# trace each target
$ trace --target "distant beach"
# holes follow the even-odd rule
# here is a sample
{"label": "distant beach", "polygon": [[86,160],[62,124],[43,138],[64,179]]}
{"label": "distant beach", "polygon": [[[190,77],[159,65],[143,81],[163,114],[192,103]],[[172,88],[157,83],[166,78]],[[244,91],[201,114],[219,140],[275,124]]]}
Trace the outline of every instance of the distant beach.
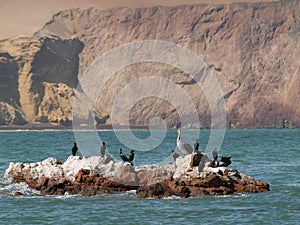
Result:
{"label": "distant beach", "polygon": [[[73,130],[73,126],[56,125],[46,123],[48,124],[36,124],[16,125],[6,125],[0,126],[0,130]],[[125,125],[117,125],[117,128],[120,129],[149,129],[149,127],[144,125],[130,125],[129,127]],[[96,125],[96,129],[99,130],[111,130],[113,129],[113,125],[111,124],[103,124],[99,125]],[[83,129],[94,129],[94,127],[88,126],[82,126]]]}

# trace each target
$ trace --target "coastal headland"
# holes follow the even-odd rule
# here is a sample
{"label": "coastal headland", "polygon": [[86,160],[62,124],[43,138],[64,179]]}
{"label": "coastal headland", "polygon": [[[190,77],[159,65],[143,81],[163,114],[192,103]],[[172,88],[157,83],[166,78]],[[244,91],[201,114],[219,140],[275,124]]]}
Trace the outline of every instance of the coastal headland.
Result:
{"label": "coastal headland", "polygon": [[[242,2],[231,0],[205,1],[195,1],[183,5],[178,1],[166,1],[159,5],[124,5],[120,8],[110,7],[102,8],[94,5],[90,8],[75,8],[58,11],[47,21],[43,22],[44,26],[36,29],[33,34],[0,40],[0,126],[9,127],[33,124],[37,127],[48,124],[55,124],[61,129],[72,125],[73,100],[83,93],[78,93],[77,86],[85,71],[92,65],[94,61],[109,51],[119,46],[138,41],[157,40],[175,44],[191,51],[203,60],[219,83],[226,104],[227,128],[267,128],[300,127],[300,105],[294,102],[299,102],[300,76],[299,57],[300,5],[299,0],[281,1],[246,1]],[[133,64],[115,73],[105,84],[96,101],[93,114],[95,124],[103,126],[115,123],[123,124],[124,118],[113,118],[111,110],[117,95],[128,85],[136,80],[153,76],[166,78],[178,86],[192,99],[194,107],[197,111],[202,128],[210,128],[212,119],[209,105],[204,92],[190,76],[176,67],[156,62],[146,62]],[[149,96],[138,101],[133,106],[128,119],[132,126],[147,126],[152,117],[162,117],[169,129],[180,123],[177,110],[169,101],[153,96]],[[94,87],[92,82],[87,89]]]}

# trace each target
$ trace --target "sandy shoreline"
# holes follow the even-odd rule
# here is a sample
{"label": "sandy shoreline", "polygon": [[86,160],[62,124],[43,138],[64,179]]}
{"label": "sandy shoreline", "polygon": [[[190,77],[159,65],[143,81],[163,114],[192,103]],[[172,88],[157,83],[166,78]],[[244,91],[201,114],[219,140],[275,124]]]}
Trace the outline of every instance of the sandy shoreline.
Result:
{"label": "sandy shoreline", "polygon": [[[53,124],[28,124],[24,125],[4,125],[0,126],[0,130],[73,130],[73,126],[51,125]],[[131,125],[131,126],[118,125],[117,128],[118,129],[149,129],[149,127],[147,126],[135,126]],[[98,130],[112,130],[117,127],[112,128],[114,127],[110,124],[103,124],[101,125],[97,125],[96,128]],[[82,130],[85,130],[94,129],[94,127],[82,126]]]}

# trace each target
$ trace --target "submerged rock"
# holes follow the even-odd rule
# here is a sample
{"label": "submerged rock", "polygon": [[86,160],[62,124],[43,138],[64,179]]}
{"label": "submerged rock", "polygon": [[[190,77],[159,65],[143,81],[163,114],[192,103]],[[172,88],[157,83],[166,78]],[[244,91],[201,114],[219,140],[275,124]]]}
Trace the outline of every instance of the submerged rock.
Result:
{"label": "submerged rock", "polygon": [[77,194],[85,196],[134,190],[136,191],[138,197],[147,197],[162,198],[174,195],[186,198],[186,197],[208,195],[223,195],[241,193],[248,193],[265,192],[269,191],[269,183],[258,181],[235,170],[229,170],[225,167],[211,168],[205,165],[199,173],[199,168],[190,166],[191,155],[183,157],[179,157],[176,162],[164,165],[152,165],[132,166],[128,163],[115,162],[112,158],[102,158],[95,156],[89,157],[71,156],[63,163],[54,158],[50,158],[46,159],[41,162],[31,163],[11,163],[5,173],[3,179],[12,183],[20,183],[24,182],[31,188],[39,191],[43,195],[72,195]]}

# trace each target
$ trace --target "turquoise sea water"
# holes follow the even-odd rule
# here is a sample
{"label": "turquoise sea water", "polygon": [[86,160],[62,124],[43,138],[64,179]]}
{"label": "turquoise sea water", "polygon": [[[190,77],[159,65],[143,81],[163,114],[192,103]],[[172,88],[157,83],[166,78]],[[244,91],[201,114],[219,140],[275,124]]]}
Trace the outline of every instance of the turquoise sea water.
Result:
{"label": "turquoise sea water", "polygon": [[[158,200],[154,199],[137,199],[134,192],[109,195],[101,195],[89,197],[73,196],[39,196],[31,190],[21,184],[15,185],[8,185],[0,180],[0,224],[283,224],[300,224],[300,175],[300,129],[265,129],[249,130],[227,130],[219,155],[232,156],[231,168],[237,169],[241,172],[263,181],[269,182],[271,191],[267,193],[234,195],[221,197],[209,196],[185,199],[171,198]],[[2,177],[10,162],[29,162],[40,161],[49,157],[54,157],[64,161],[70,154],[72,145],[75,140],[72,131],[0,131],[0,177]],[[159,163],[170,160],[170,150],[176,147],[177,131],[170,130],[160,145],[152,151],[136,151],[135,165],[139,165],[151,163]],[[108,151],[118,160],[118,149],[122,148],[128,154],[129,150],[126,146],[122,145],[115,136],[113,131],[98,131],[99,136],[107,143]],[[209,130],[200,130],[201,149],[205,148],[209,134]],[[192,131],[186,130],[184,139],[192,144],[194,137]],[[139,130],[134,132],[139,138],[148,138],[149,131]],[[17,198],[10,195],[17,190],[26,194]]]}

